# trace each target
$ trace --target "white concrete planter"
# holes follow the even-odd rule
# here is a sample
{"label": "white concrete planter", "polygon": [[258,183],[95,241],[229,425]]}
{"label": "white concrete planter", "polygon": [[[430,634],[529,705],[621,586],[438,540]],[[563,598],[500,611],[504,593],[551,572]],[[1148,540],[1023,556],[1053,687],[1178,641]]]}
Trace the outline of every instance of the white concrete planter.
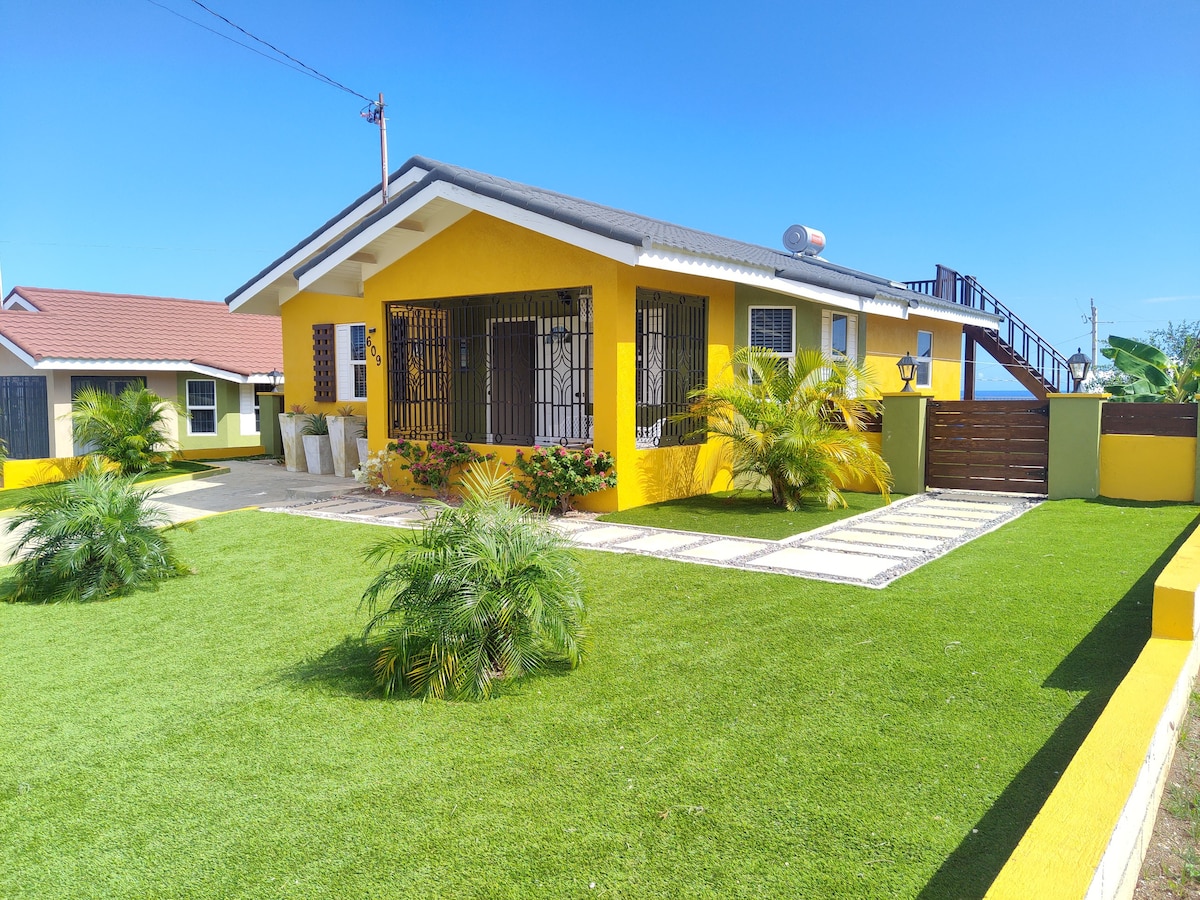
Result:
{"label": "white concrete planter", "polygon": [[303,445],[304,453],[307,463],[307,471],[311,474],[334,474],[332,449],[329,435],[303,435]]}
{"label": "white concrete planter", "polygon": [[349,477],[358,463],[356,443],[359,430],[365,422],[365,416],[329,416],[329,436],[331,442],[334,474],[343,477]]}
{"label": "white concrete planter", "polygon": [[304,415],[298,415],[278,414],[286,469],[290,472],[299,472],[306,471],[306,462],[300,432],[309,419]]}
{"label": "white concrete planter", "polygon": [[356,440],[357,445],[358,463],[360,467],[366,463],[369,453],[368,438],[361,437]]}

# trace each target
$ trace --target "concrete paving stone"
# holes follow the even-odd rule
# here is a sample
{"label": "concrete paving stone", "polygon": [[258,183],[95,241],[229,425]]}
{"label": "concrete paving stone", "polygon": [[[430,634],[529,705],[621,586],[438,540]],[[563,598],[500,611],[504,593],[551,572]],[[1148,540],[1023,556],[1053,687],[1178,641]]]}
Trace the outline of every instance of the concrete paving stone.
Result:
{"label": "concrete paving stone", "polygon": [[911,559],[925,556],[925,551],[901,548],[859,544],[822,539],[814,539],[803,544],[804,548],[814,548],[832,550],[839,552],[891,557],[897,559]]}
{"label": "concrete paving stone", "polygon": [[381,518],[408,515],[416,511],[414,508],[407,508],[397,504],[388,504],[383,506],[362,508],[346,511],[347,514],[372,518]]}
{"label": "concrete paving stone", "polygon": [[631,541],[624,542],[619,545],[623,548],[653,553],[668,553],[685,546],[697,543],[701,538],[694,535],[665,532],[647,535]]}
{"label": "concrete paving stone", "polygon": [[1001,515],[1013,510],[1013,504],[988,503],[969,501],[957,501],[934,499],[923,502],[917,506],[922,508],[947,509],[954,509],[969,512],[988,513],[992,515]]}
{"label": "concrete paving stone", "polygon": [[579,544],[590,545],[613,543],[634,538],[639,536],[643,533],[635,529],[616,526],[607,526],[570,534],[571,541]]}
{"label": "concrete paving stone", "polygon": [[979,522],[990,521],[1000,518],[1007,513],[1003,512],[997,513],[971,510],[937,508],[931,511],[951,517]]}
{"label": "concrete paving stone", "polygon": [[896,559],[846,554],[806,548],[786,548],[756,559],[750,564],[756,567],[766,567],[866,581],[899,564]]}
{"label": "concrete paving stone", "polygon": [[960,531],[973,529],[980,526],[980,520],[941,515],[931,512],[927,514],[890,514],[871,521],[879,521],[902,524],[923,525],[929,525],[937,527],[947,527],[959,529]]}
{"label": "concrete paving stone", "polygon": [[931,550],[937,548],[943,541],[933,539],[917,537],[907,537],[873,532],[872,533],[848,530],[826,533],[823,537],[833,539],[861,543],[873,543],[888,546],[925,550]]}
{"label": "concrete paving stone", "polygon": [[586,520],[568,520],[560,519],[550,521],[550,526],[562,533],[572,533],[580,530],[594,527],[594,523]]}
{"label": "concrete paving stone", "polygon": [[677,556],[715,561],[725,561],[749,554],[762,549],[768,544],[764,543],[730,540],[718,540],[687,550],[680,551]]}
{"label": "concrete paving stone", "polygon": [[854,528],[899,535],[912,534],[926,536],[946,538],[955,538],[960,536],[970,529],[961,527],[957,528],[941,527],[926,525],[891,523],[878,520],[872,520],[856,523]]}

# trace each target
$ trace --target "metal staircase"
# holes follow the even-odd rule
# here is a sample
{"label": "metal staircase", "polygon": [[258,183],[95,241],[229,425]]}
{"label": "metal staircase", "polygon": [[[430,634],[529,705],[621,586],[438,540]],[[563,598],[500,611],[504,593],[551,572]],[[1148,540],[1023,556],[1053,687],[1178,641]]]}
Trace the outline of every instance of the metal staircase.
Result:
{"label": "metal staircase", "polygon": [[905,286],[911,290],[998,316],[1000,320],[996,331],[978,326],[963,326],[966,339],[964,354],[964,399],[973,400],[975,391],[975,346],[980,346],[1005,367],[1018,382],[1040,399],[1045,399],[1047,394],[1069,391],[1071,383],[1066,358],[1001,302],[969,276],[963,276],[951,269],[938,265],[935,279],[907,282]]}

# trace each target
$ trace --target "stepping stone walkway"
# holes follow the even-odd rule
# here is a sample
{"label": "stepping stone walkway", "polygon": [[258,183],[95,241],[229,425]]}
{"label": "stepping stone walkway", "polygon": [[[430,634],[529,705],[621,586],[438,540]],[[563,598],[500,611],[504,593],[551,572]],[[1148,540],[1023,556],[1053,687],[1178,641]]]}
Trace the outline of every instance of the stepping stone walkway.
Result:
{"label": "stepping stone walkway", "polygon": [[[552,520],[554,526],[575,545],[588,549],[646,555],[678,561],[765,572],[879,588],[959,546],[997,528],[1039,504],[1044,498],[1033,495],[951,491],[931,491],[818,529],[778,541],[723,536],[610,523],[585,518]],[[268,511],[411,528],[429,519],[430,509],[421,503],[372,497],[349,496],[306,502],[290,502],[263,508]]]}

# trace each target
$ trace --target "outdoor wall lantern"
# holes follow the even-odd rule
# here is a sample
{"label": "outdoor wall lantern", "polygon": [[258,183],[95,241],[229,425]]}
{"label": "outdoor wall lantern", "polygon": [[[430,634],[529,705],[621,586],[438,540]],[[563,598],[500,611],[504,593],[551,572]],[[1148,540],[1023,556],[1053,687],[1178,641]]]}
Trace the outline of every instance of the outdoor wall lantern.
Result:
{"label": "outdoor wall lantern", "polygon": [[277,390],[279,382],[282,377],[283,373],[276,369],[274,369],[268,374],[271,380],[272,390],[273,392]]}
{"label": "outdoor wall lantern", "polygon": [[549,345],[554,343],[565,344],[570,335],[569,329],[561,325],[556,325],[551,328],[544,338],[544,343]]}
{"label": "outdoor wall lantern", "polygon": [[901,377],[905,384],[902,392],[913,392],[912,382],[915,377],[917,366],[917,362],[906,350],[906,354],[896,363]]}
{"label": "outdoor wall lantern", "polygon": [[1092,361],[1085,355],[1081,353],[1081,348],[1077,348],[1077,352],[1067,359],[1067,365],[1071,376],[1074,382],[1074,387],[1073,392],[1079,392],[1081,384],[1087,377]]}

